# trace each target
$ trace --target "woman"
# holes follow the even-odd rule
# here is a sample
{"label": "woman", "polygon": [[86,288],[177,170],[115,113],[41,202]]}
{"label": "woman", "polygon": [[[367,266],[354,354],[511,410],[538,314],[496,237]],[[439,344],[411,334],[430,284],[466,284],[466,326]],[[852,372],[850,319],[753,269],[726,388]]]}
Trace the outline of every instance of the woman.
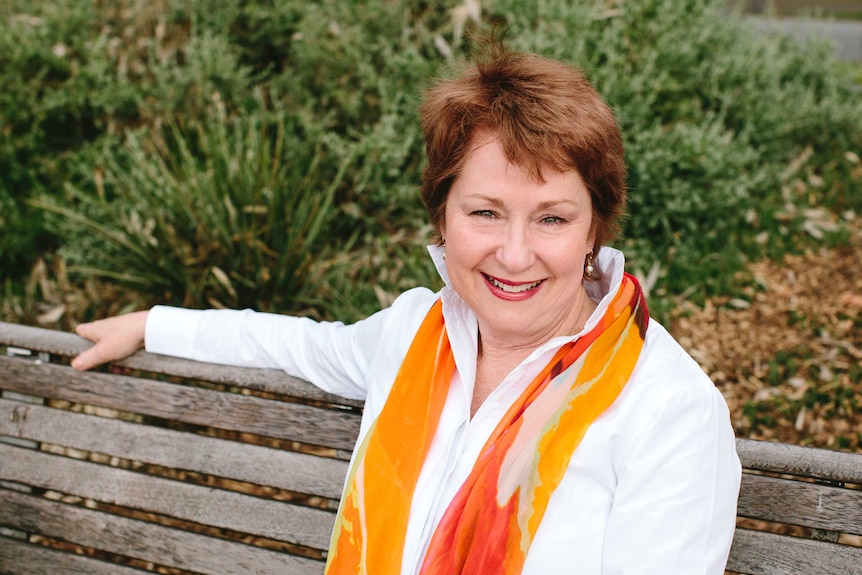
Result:
{"label": "woman", "polygon": [[615,233],[625,200],[623,148],[612,113],[578,69],[536,56],[497,51],[489,60],[431,88],[421,109],[428,161],[421,192],[440,240],[429,250],[446,285],[438,294],[422,287],[405,292],[387,309],[351,326],[247,311],[195,311],[163,307],[79,326],[78,333],[98,343],[72,363],[79,370],[132,353],[145,343],[148,351],[236,365],[278,367],[342,396],[365,399],[365,411],[329,553],[327,573],[412,574],[722,574],[733,533],[740,471],[726,405],[709,379],[658,323],[650,321],[637,280],[623,272],[623,254],[603,245]]}

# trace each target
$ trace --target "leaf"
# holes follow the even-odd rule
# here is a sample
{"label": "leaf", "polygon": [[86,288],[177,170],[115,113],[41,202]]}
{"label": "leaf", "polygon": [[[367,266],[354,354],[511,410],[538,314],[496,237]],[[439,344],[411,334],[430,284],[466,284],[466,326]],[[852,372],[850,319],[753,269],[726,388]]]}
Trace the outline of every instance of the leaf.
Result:
{"label": "leaf", "polygon": [[37,316],[37,322],[42,325],[55,323],[60,320],[66,311],[66,307],[64,304],[60,304]]}
{"label": "leaf", "polygon": [[220,284],[226,289],[233,300],[237,300],[237,293],[234,288],[228,276],[222,269],[217,266],[212,266],[211,271]]}

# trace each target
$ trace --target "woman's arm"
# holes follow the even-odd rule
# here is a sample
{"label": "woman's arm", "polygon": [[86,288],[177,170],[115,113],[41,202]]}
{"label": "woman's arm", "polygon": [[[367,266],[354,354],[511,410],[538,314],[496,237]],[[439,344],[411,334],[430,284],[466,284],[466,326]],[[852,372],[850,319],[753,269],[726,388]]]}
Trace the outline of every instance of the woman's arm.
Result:
{"label": "woman's arm", "polygon": [[[722,575],[735,528],[736,504],[741,472],[727,407],[722,397],[703,373],[692,376],[688,389],[662,398],[647,424],[632,434],[632,438],[617,470],[618,482],[606,530],[602,575],[643,574],[663,573],[669,575]],[[685,378],[687,370],[672,365],[665,377],[669,379]]]}
{"label": "woman's arm", "polygon": [[146,351],[212,363],[248,367],[281,369],[291,375],[308,380],[324,390],[349,398],[365,399],[365,380],[371,356],[376,349],[392,309],[383,310],[352,325],[346,325],[340,322],[318,322],[307,318],[243,310],[195,310],[158,306],[151,310],[146,329]]}
{"label": "woman's arm", "polygon": [[213,363],[250,367],[277,368],[307,380],[327,391],[346,397],[364,399],[366,392],[366,381],[372,362],[382,347],[398,347],[403,339],[408,345],[418,324],[436,297],[429,289],[417,288],[400,295],[392,306],[352,325],[335,322],[317,322],[306,318],[242,310],[201,310],[156,306],[149,311],[80,325],[77,333],[96,342],[93,348],[81,354],[73,364],[76,369],[84,369],[129,355],[144,345],[149,352]]}

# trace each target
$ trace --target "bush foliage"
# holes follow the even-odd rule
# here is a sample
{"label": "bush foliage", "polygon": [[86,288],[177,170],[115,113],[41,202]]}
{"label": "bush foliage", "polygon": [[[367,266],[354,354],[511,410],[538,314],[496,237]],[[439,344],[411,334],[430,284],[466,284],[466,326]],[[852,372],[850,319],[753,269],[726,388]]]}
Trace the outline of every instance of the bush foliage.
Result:
{"label": "bush foliage", "polygon": [[693,296],[728,292],[747,258],[781,254],[807,241],[828,239],[842,216],[861,208],[859,156],[862,152],[862,101],[823,43],[801,43],[776,34],[756,33],[718,0],[543,1],[539,2],[456,0],[436,4],[409,0],[298,2],[294,0],[163,0],[151,3],[60,0],[11,0],[0,9],[0,265],[12,282],[23,284],[36,258],[63,258],[78,283],[94,277],[125,288],[131,306],[163,301],[193,306],[246,306],[352,320],[374,311],[407,286],[438,283],[422,249],[430,234],[417,193],[423,158],[416,108],[429,79],[448,72],[480,48],[475,39],[495,27],[505,29],[508,45],[579,64],[617,112],[626,144],[631,197],[621,246],[658,299],[682,293]]}
{"label": "bush foliage", "polygon": [[66,194],[75,208],[42,200],[34,204],[62,217],[57,227],[72,236],[87,229],[105,249],[69,251],[69,259],[79,262],[79,271],[116,280],[168,303],[217,307],[238,307],[256,304],[264,309],[284,309],[287,298],[301,300],[310,288],[306,280],[320,236],[332,211],[332,199],[342,180],[348,162],[330,168],[326,159],[338,156],[339,140],[330,141],[326,133],[308,134],[285,122],[283,113],[266,122],[258,115],[226,122],[222,114],[214,114],[192,129],[170,125],[163,141],[143,140],[135,131],[127,134],[123,154],[103,153],[108,163],[98,171],[97,194],[88,193],[69,183]]}

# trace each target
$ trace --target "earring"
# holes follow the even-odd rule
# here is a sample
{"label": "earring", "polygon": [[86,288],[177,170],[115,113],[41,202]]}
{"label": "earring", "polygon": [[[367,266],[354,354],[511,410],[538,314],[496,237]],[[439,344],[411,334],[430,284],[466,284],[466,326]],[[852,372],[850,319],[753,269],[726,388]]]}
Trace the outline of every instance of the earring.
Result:
{"label": "earring", "polygon": [[442,238],[441,243],[442,248],[443,246],[443,251],[442,258],[445,262],[446,256],[446,252],[445,248],[446,244],[445,238]]}
{"label": "earring", "polygon": [[588,281],[595,281],[599,279],[594,263],[593,253],[594,253],[592,248],[587,256],[585,263],[584,270],[584,278]]}

